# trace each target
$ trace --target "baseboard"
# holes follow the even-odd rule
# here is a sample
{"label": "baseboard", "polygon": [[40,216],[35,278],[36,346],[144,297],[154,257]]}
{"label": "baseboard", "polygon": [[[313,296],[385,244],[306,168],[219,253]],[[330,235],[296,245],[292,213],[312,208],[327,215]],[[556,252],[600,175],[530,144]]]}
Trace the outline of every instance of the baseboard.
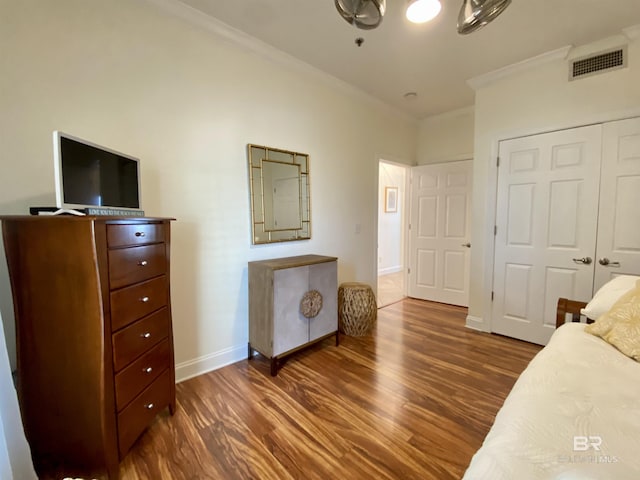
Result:
{"label": "baseboard", "polygon": [[378,269],[378,276],[380,276],[394,273],[401,272],[403,268],[400,264],[399,266],[388,267],[380,269]]}
{"label": "baseboard", "polygon": [[486,326],[483,318],[469,315],[467,315],[466,320],[466,327],[469,328],[480,331],[487,332],[489,331]]}
{"label": "baseboard", "polygon": [[223,367],[236,362],[247,359],[248,355],[247,345],[232,347],[185,362],[180,363],[176,365],[176,383],[178,383],[194,377]]}

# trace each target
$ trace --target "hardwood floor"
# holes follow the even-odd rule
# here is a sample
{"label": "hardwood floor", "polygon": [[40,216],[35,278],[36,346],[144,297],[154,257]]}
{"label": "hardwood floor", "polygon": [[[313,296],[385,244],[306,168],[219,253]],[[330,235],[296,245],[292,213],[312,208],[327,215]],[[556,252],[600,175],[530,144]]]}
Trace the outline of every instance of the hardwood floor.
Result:
{"label": "hardwood floor", "polygon": [[161,415],[123,461],[120,475],[124,480],[145,479],[409,479],[459,479],[482,442],[514,381],[541,347],[512,339],[473,331],[464,327],[466,309],[409,299],[379,310],[377,327],[371,336],[356,338],[341,335],[339,348],[332,339],[292,357],[274,378],[269,375],[269,362],[259,356],[177,384],[178,408],[174,416]]}
{"label": "hardwood floor", "polygon": [[405,297],[404,279],[405,275],[404,271],[399,272],[377,276],[377,304],[378,308],[390,305],[401,300]]}

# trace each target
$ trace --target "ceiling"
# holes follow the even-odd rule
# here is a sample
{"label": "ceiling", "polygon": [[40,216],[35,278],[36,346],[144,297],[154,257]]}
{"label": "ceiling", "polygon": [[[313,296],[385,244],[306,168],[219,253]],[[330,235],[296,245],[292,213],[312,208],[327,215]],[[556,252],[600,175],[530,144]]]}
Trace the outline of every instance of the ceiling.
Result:
{"label": "ceiling", "polygon": [[[331,75],[416,118],[421,118],[469,106],[474,103],[474,91],[465,83],[468,79],[568,45],[579,46],[621,33],[623,28],[640,24],[640,0],[516,0],[492,23],[469,35],[457,35],[456,23],[462,0],[442,0],[442,12],[434,21],[420,25],[411,24],[403,17],[407,0],[387,0],[387,11],[381,25],[373,30],[360,30],[350,25],[339,16],[332,0],[179,0],[184,3]],[[408,92],[418,93],[412,100],[403,97]],[[357,37],[365,39],[360,48],[354,43]]]}

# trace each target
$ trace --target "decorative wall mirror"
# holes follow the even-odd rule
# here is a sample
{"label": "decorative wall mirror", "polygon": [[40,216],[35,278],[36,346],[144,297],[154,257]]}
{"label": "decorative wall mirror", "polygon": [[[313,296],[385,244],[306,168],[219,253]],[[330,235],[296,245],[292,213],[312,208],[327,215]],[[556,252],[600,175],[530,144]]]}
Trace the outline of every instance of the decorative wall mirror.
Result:
{"label": "decorative wall mirror", "polygon": [[249,144],[248,154],[251,197],[252,235],[252,244],[258,244],[311,239],[309,158],[308,154]]}

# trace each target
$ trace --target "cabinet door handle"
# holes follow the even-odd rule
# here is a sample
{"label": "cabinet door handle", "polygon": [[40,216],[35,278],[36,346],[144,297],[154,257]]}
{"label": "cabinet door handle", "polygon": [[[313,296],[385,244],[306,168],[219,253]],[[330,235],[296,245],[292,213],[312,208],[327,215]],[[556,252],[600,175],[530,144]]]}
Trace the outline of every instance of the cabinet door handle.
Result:
{"label": "cabinet door handle", "polygon": [[140,231],[136,231],[138,232],[135,232],[135,236],[138,237],[144,237],[146,236],[145,232]]}
{"label": "cabinet door handle", "polygon": [[153,403],[148,403],[150,404],[146,404],[145,407],[145,408],[149,409],[153,409],[154,405]]}
{"label": "cabinet door handle", "polygon": [[150,332],[147,332],[142,334],[141,333],[141,337],[145,338],[149,338],[151,337],[151,333]]}
{"label": "cabinet door handle", "polygon": [[143,267],[147,265],[149,263],[145,260],[142,260],[138,262],[138,265]]}
{"label": "cabinet door handle", "polygon": [[153,369],[152,367],[148,367],[143,369],[143,372],[149,374],[147,373],[151,373]]}

